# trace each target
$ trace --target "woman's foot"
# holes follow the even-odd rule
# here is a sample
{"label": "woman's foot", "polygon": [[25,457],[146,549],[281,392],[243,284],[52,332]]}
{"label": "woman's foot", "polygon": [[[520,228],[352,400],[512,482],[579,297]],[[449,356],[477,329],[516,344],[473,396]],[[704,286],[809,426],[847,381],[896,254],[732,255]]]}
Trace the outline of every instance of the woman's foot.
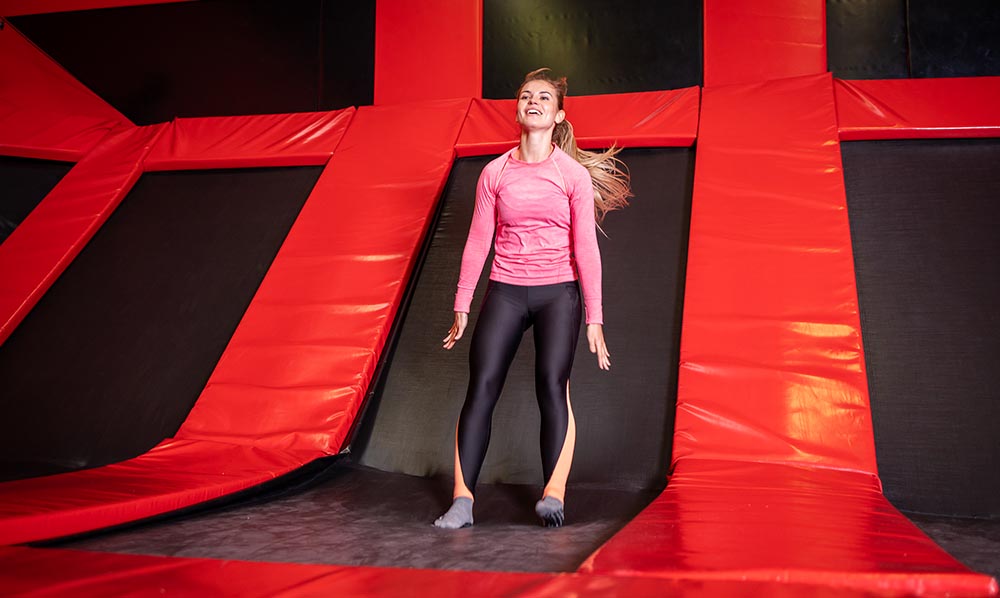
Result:
{"label": "woman's foot", "polygon": [[450,529],[457,529],[467,527],[473,525],[473,519],[472,510],[473,502],[470,498],[464,497],[459,497],[454,499],[453,503],[447,512],[434,521],[434,525],[439,528]]}
{"label": "woman's foot", "polygon": [[541,519],[545,527],[559,527],[563,525],[564,521],[564,507],[563,502],[550,496],[545,496],[535,504],[535,512]]}

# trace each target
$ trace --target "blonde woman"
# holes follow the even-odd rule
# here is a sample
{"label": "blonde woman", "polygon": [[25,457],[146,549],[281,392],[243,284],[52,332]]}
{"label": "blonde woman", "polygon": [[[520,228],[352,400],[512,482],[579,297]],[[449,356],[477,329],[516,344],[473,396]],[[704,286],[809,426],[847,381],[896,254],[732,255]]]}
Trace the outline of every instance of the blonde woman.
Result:
{"label": "blonde woman", "polygon": [[536,395],[541,415],[541,451],[545,488],[535,510],[544,525],[556,528],[564,523],[565,490],[575,443],[575,425],[570,400],[569,379],[580,328],[582,291],[589,346],[602,370],[611,369],[610,357],[603,334],[601,262],[597,241],[597,223],[608,211],[628,205],[629,182],[614,149],[601,153],[579,150],[562,105],[567,89],[565,78],[555,79],[546,68],[528,73],[518,91],[516,117],[521,129],[519,145],[487,164],[477,184],[475,211],[464,251],[454,307],[454,322],[443,344],[450,350],[464,334],[474,291],[494,238],[495,255],[488,285],[470,347],[470,383],[456,431],[454,500],[451,508],[434,522],[437,527],[455,529],[472,525],[475,486],[488,445],[493,411],[523,333],[532,327],[536,351]]}

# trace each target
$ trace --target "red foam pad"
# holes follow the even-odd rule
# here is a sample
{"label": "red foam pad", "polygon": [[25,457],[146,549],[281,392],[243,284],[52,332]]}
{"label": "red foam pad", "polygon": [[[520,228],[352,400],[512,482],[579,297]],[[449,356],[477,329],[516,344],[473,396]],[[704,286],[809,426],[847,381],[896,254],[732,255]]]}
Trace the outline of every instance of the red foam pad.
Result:
{"label": "red foam pad", "polygon": [[7,23],[0,31],[0,55],[4,64],[0,71],[0,155],[71,161],[79,160],[117,127],[132,125],[127,119],[84,86]]}
{"label": "red foam pad", "polygon": [[467,98],[480,96],[482,87],[482,2],[456,2],[452,0],[379,0],[375,5],[375,42],[374,105],[382,105],[445,98]]}
{"label": "red foam pad", "polygon": [[139,457],[120,463],[89,470],[9,482],[0,484],[0,544],[14,544],[59,537],[112,526],[173,511],[216,498],[271,480],[308,462],[314,455],[203,441],[176,441],[168,440]]}
{"label": "red foam pad", "polygon": [[835,81],[838,120],[841,140],[855,140],[918,138],[959,138],[1000,137],[1000,77]]}
{"label": "red foam pad", "polygon": [[428,223],[450,169],[454,145],[469,102],[465,99],[396,106],[361,108],[306,203],[190,415],[177,434],[178,438],[200,438],[281,449],[306,448],[325,454],[338,452],[366,391]]}
{"label": "red foam pad", "polygon": [[0,587],[15,595],[72,595],[78,597],[125,595],[233,596],[242,598],[284,596],[453,596],[551,598],[570,596],[593,598],[610,596],[700,598],[755,598],[763,595],[778,598],[841,598],[913,596],[889,587],[868,591],[796,583],[785,580],[751,581],[676,579],[578,574],[548,574],[306,565],[160,557],[7,547],[0,549]]}
{"label": "red foam pad", "polygon": [[145,161],[145,171],[228,168],[326,165],[343,136],[355,112],[354,107],[339,111],[228,117],[179,118],[172,122]]}
{"label": "red foam pad", "polygon": [[[613,144],[623,147],[688,147],[694,143],[698,130],[699,87],[691,87],[677,90],[590,96],[570,96],[565,99],[566,118],[572,123],[579,146],[588,149],[609,147]],[[515,121],[516,100],[483,100],[475,99],[456,146],[458,156],[487,155],[501,153],[516,144],[519,138],[519,128]]]}
{"label": "red foam pad", "polygon": [[4,341],[118,205],[141,174],[142,160],[163,129],[164,124],[148,127],[132,127],[115,132],[70,171],[0,246],[0,332],[0,344]]}
{"label": "red foam pad", "polygon": [[[450,169],[454,144],[470,101],[463,99],[395,107],[361,108],[315,186],[195,406],[175,437],[183,442],[168,442],[147,454],[121,464],[47,478],[0,484],[0,542],[11,543],[55,537],[132,521],[209,500],[260,483],[341,448],[366,391],[431,216]],[[133,178],[138,176],[134,147],[127,145],[102,146],[72,172],[107,154],[113,165],[116,151],[130,157]],[[187,146],[207,148],[211,143],[191,141],[195,130],[210,136],[227,127],[187,128]],[[58,203],[58,216],[75,224],[77,204]],[[0,267],[11,240],[28,225],[28,221],[0,248]],[[154,138],[130,138],[135,145],[149,146]],[[311,123],[297,139],[310,144]],[[133,180],[115,180],[122,195]],[[107,203],[107,190],[100,186],[101,198]]]}
{"label": "red foam pad", "polygon": [[831,76],[826,74],[704,90],[693,196],[673,459],[691,456],[708,459],[805,463],[875,473],[875,459],[844,186],[838,143]]}
{"label": "red foam pad", "polygon": [[743,2],[716,0],[704,2],[704,87],[760,82],[766,80],[825,73],[827,69],[826,20],[824,0],[771,0],[767,2]]}
{"label": "red foam pad", "polygon": [[893,507],[882,494],[877,478],[872,474],[776,464],[686,459],[679,462],[666,490],[635,519],[586,561],[581,571],[620,575],[645,575],[671,578],[791,581],[874,592],[889,589],[907,595],[940,594],[989,597],[997,592],[996,582],[988,576],[974,573],[944,552]]}

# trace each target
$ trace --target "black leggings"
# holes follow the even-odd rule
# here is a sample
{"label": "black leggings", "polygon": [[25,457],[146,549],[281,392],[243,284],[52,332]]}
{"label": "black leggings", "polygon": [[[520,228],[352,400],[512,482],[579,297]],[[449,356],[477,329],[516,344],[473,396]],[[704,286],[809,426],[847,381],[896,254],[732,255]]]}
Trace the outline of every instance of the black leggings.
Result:
{"label": "black leggings", "polygon": [[541,415],[540,445],[546,488],[544,494],[562,500],[575,442],[575,423],[569,401],[569,378],[579,334],[582,311],[577,281],[539,286],[520,286],[490,281],[471,343],[469,388],[456,431],[455,496],[471,497],[489,444],[492,415],[522,336],[529,327],[533,327],[536,355],[535,371],[536,395]]}

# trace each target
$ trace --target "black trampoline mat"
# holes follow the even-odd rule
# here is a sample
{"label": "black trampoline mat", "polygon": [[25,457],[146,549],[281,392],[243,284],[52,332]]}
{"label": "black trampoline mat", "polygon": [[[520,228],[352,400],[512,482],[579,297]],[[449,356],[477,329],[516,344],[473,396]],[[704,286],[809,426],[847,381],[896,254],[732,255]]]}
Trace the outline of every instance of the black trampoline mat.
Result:
{"label": "black trampoline mat", "polygon": [[972,570],[1000,579],[1000,520],[994,520],[967,518],[955,518],[907,513],[908,518],[941,547]]}
{"label": "black trampoline mat", "polygon": [[[571,377],[571,397],[578,438],[568,483],[633,490],[662,487],[669,466],[676,396],[683,289],[694,160],[692,148],[629,149],[619,154],[630,170],[635,196],[627,209],[609,214],[603,225],[608,237],[599,236],[603,265],[605,335],[612,358],[611,372],[601,371],[589,350],[583,325]],[[462,254],[472,214],[476,183],[490,156],[456,161],[442,200],[440,216],[386,370],[384,385],[374,394],[352,450],[361,464],[377,469],[420,476],[453,475],[455,425],[468,385],[468,350],[493,260],[487,259],[477,288],[466,335],[451,351],[442,351],[441,342],[453,320],[453,302]],[[530,329],[523,337],[493,417],[490,443],[479,482],[495,484],[539,484],[542,480],[539,435],[540,422],[534,384],[534,346]]]}
{"label": "black trampoline mat", "polygon": [[955,516],[1000,518],[1000,322],[1000,233],[1000,138],[853,142],[842,144],[845,180],[878,468],[888,498],[900,510]]}
{"label": "black trampoline mat", "polygon": [[384,472],[347,463],[334,465],[326,475],[326,481],[305,491],[262,503],[237,505],[224,510],[159,522],[59,544],[61,548],[117,553],[311,564],[535,572],[572,571],[653,499],[657,493],[571,487],[567,491],[567,525],[561,528],[543,528],[532,511],[542,488],[522,485],[480,485],[477,492],[474,526],[458,530],[439,530],[431,524],[450,504],[451,480],[443,477],[427,478]]}
{"label": "black trampoline mat", "polygon": [[0,232],[1,244],[72,168],[74,164],[65,162],[4,156],[0,156]]}
{"label": "black trampoline mat", "polygon": [[198,397],[322,170],[321,166],[249,169],[163,172],[144,174],[100,229],[0,348],[0,480],[17,479],[94,467],[135,457],[176,432]]}
{"label": "black trampoline mat", "polygon": [[[572,378],[579,439],[567,490],[567,526],[556,530],[540,527],[532,508],[542,492],[530,335],[526,335],[497,412],[485,473],[476,489],[475,526],[457,531],[438,530],[431,523],[451,505],[454,421],[467,384],[467,342],[452,353],[440,350],[440,339],[448,328],[459,261],[469,224],[476,180],[489,157],[461,160],[454,165],[419,274],[414,278],[412,298],[397,324],[399,339],[384,365],[385,377],[375,385],[377,401],[365,411],[351,463],[337,462],[324,476],[326,481],[307,490],[275,490],[251,503],[61,544],[68,548],[141,554],[302,563],[511,571],[571,571],[645,507],[665,485],[672,435],[683,282],[694,153],[690,148],[625,151],[622,156],[632,171],[635,205],[607,219],[601,242],[605,273],[605,317],[616,361],[611,374],[599,371],[582,340]],[[489,271],[488,263],[476,298],[481,297]]]}

